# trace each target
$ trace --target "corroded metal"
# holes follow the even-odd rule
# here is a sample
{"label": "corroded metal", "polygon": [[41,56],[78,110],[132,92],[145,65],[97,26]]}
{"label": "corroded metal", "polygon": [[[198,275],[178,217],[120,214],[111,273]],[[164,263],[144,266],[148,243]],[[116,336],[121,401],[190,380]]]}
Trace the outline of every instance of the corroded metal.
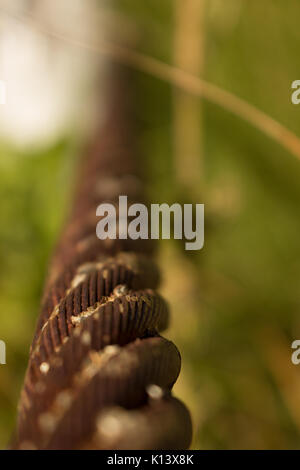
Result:
{"label": "corroded metal", "polygon": [[117,202],[119,195],[125,194],[133,201],[142,201],[143,185],[137,169],[142,166],[134,157],[134,145],[129,108],[130,98],[124,88],[124,80],[116,80],[112,86],[110,104],[107,116],[86,154],[79,176],[77,193],[71,215],[55,252],[42,302],[40,314],[30,352],[29,362],[19,403],[17,434],[14,448],[27,449],[183,449],[189,445],[191,437],[190,416],[184,405],[171,396],[171,390],[180,370],[180,355],[174,344],[161,337],[160,333],[168,324],[168,306],[156,291],[159,281],[159,273],[153,261],[154,247],[150,240],[98,240],[96,236],[96,207],[103,201]]}

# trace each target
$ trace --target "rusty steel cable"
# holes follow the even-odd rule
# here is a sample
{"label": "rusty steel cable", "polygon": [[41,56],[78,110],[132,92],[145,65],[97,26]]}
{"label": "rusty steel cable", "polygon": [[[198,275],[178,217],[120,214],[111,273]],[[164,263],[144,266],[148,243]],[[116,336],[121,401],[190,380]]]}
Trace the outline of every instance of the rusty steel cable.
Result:
{"label": "rusty steel cable", "polygon": [[99,240],[96,235],[96,207],[104,201],[116,204],[120,195],[127,195],[130,202],[144,201],[142,178],[138,169],[143,165],[135,155],[134,135],[130,113],[130,99],[123,74],[114,71],[111,83],[106,117],[87,150],[79,174],[76,195],[69,220],[57,246],[49,271],[41,306],[41,310],[30,352],[29,361],[19,403],[16,436],[13,448],[18,449],[186,449],[191,442],[191,422],[189,413],[183,404],[172,396],[171,390],[180,372],[181,361],[179,352],[173,343],[163,338],[160,333],[168,325],[168,308],[166,302],[156,291],[159,283],[159,272],[153,260],[155,246],[151,240],[110,239]]}

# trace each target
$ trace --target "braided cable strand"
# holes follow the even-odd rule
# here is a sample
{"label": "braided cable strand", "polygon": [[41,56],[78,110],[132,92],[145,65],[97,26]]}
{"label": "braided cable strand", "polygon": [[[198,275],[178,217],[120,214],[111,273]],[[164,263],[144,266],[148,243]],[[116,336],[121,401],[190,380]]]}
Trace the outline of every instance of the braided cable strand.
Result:
{"label": "braided cable strand", "polygon": [[105,201],[117,203],[119,195],[127,195],[131,201],[141,201],[143,188],[135,165],[128,107],[129,98],[124,89],[124,80],[114,71],[109,104],[106,119],[89,149],[81,170],[77,193],[72,213],[55,252],[44,294],[36,330],[30,352],[29,362],[19,403],[16,443],[13,448],[22,449],[183,449],[189,446],[191,438],[191,422],[189,413],[183,404],[172,396],[171,391],[180,371],[180,355],[174,344],[159,335],[168,325],[168,306],[156,291],[159,281],[159,273],[152,259],[155,248],[150,240],[99,240],[96,236],[96,206]]}

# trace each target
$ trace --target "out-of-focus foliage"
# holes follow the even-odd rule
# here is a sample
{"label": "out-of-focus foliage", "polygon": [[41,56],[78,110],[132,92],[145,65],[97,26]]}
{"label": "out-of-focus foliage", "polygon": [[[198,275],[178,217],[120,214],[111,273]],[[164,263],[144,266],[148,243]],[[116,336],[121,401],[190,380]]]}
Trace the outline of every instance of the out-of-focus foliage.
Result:
{"label": "out-of-focus foliage", "polygon": [[[202,149],[198,151],[203,161],[204,172],[199,177],[199,186],[189,193],[178,182],[173,154],[174,129],[173,110],[174,89],[170,86],[142,73],[135,72],[136,115],[140,125],[138,143],[148,179],[150,202],[204,202],[206,210],[206,237],[204,249],[197,253],[185,252],[181,244],[162,240],[160,261],[165,280],[164,293],[171,301],[173,324],[168,335],[178,346],[183,358],[183,372],[176,391],[192,409],[195,432],[193,448],[299,448],[300,428],[300,368],[292,365],[290,359],[292,340],[300,338],[300,251],[299,246],[300,162],[258,131],[226,111],[208,103],[202,103]],[[4,446],[13,428],[17,399],[23,376],[49,255],[62,220],[69,193],[62,181],[75,168],[70,153],[70,141],[57,143],[54,148],[23,154],[4,142],[0,143],[1,270],[0,275],[0,338],[7,342],[7,366],[0,366],[0,445]],[[205,1],[204,78],[245,99],[299,134],[300,107],[291,104],[291,82],[299,77],[298,55],[300,6],[298,0],[249,2],[242,0],[221,0]],[[174,17],[174,1],[119,0],[119,11],[133,21],[141,34],[139,50],[169,63],[173,61]]]}
{"label": "out-of-focus foliage", "polygon": [[6,366],[0,366],[0,441],[2,448],[10,437],[15,417],[17,400],[28,357],[29,347],[36,319],[49,256],[63,216],[68,197],[67,190],[72,169],[66,142],[59,142],[55,147],[35,152],[21,153],[2,143],[0,153],[0,207],[1,219],[0,242],[1,249],[0,254],[1,265],[0,280],[1,293],[0,298],[1,323],[0,332],[1,339],[5,341],[7,350]]}

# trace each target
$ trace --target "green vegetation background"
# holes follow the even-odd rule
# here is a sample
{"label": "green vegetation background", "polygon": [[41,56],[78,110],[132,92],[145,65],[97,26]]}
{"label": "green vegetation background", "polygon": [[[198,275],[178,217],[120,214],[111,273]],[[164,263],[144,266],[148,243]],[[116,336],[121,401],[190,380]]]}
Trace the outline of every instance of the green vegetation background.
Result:
{"label": "green vegetation background", "polygon": [[[178,243],[162,241],[160,263],[165,277],[164,292],[171,301],[174,322],[167,335],[178,345],[183,357],[183,372],[176,391],[192,409],[195,433],[193,448],[300,448],[300,369],[290,364],[290,341],[300,338],[300,255],[299,244],[300,222],[300,162],[263,134],[226,111],[206,102],[202,103],[202,156],[204,171],[190,195],[178,183],[173,155],[173,105],[174,91],[171,86],[136,71],[136,113],[143,125],[138,141],[146,165],[150,197],[155,201],[183,201],[204,202],[206,209],[206,247],[198,253],[186,253]],[[0,366],[0,447],[5,446],[13,430],[18,396],[26,365],[49,256],[65,214],[78,150],[75,136],[64,136],[53,147],[23,152],[14,148],[13,143],[0,142],[0,337],[7,343],[7,366]],[[297,0],[222,0],[205,2],[205,62],[203,77],[245,99],[299,134],[300,108],[291,104],[291,81],[299,79],[300,5]],[[169,63],[173,61],[174,5],[173,0],[125,0],[119,2],[121,11],[133,20],[144,34],[139,50]],[[238,15],[233,23],[230,15]],[[71,184],[64,185],[65,177]]]}

